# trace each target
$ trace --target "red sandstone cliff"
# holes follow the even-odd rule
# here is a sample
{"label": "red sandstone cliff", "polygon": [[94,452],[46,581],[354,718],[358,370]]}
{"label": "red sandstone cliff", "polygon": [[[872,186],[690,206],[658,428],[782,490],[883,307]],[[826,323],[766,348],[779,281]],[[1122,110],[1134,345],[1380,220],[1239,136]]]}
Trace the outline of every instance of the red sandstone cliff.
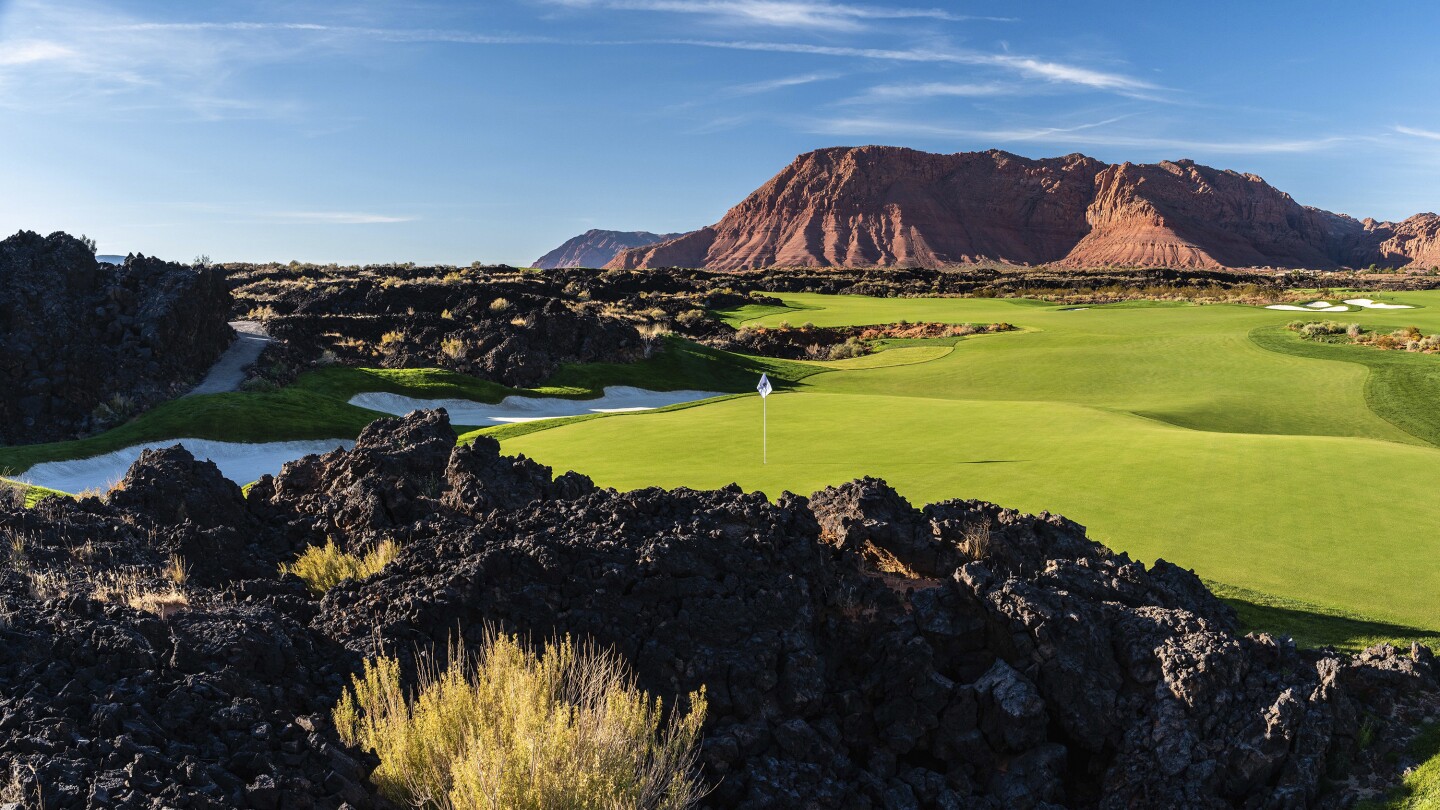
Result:
{"label": "red sandstone cliff", "polygon": [[1052,264],[1076,267],[1116,265],[1203,268],[1267,266],[1319,268],[1379,264],[1440,264],[1440,218],[1427,214],[1399,223],[1367,223],[1301,205],[1257,176],[1201,166],[1191,161],[1109,165],[1080,154],[1036,161],[1000,151],[940,155],[893,147],[829,148],[802,155],[714,225],[670,241],[620,252],[608,266],[622,268],[685,266],[730,270],[778,266],[822,267],[881,266],[933,267],[971,263]]}

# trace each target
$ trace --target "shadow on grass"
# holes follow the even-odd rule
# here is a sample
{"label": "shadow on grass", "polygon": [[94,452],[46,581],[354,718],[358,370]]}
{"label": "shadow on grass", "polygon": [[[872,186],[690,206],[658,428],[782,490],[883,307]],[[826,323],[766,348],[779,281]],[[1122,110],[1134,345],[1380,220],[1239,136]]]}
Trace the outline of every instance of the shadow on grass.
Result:
{"label": "shadow on grass", "polygon": [[1205,584],[1221,599],[1235,609],[1244,630],[1250,632],[1265,632],[1277,636],[1289,636],[1301,647],[1315,648],[1329,646],[1341,651],[1354,653],[1383,642],[1406,647],[1412,640],[1434,647],[1440,646],[1440,631],[1431,630],[1378,621],[1337,610],[1207,580]]}

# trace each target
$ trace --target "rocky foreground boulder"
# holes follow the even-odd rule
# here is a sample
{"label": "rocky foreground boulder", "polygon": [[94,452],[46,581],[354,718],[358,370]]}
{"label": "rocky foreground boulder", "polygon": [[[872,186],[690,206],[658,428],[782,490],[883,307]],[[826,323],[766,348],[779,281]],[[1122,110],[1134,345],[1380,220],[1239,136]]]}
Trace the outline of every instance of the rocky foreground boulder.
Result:
{"label": "rocky foreground boulder", "polygon": [[[916,509],[878,479],[772,501],[737,489],[615,492],[500,451],[490,439],[457,448],[444,412],[422,412],[368,427],[353,449],[294,462],[241,497],[214,469],[177,449],[148,454],[131,470],[123,496],[0,509],[0,530],[16,541],[0,583],[0,784],[43,795],[45,807],[380,807],[366,779],[374,761],[339,744],[327,713],[362,658],[382,651],[412,662],[414,651],[481,637],[487,625],[543,639],[562,632],[614,646],[636,667],[643,686],[669,701],[703,685],[710,700],[701,762],[712,808],[1340,807],[1404,767],[1402,751],[1437,696],[1437,671],[1428,649],[1376,648],[1359,657],[1298,649],[1284,639],[1240,634],[1234,614],[1187,571],[1161,561],[1149,567],[1095,544],[1073,521],[957,499]],[[401,545],[399,557],[378,574],[312,597],[294,577],[263,574],[275,559],[328,539],[357,549],[387,538]],[[183,587],[188,603],[156,612],[94,586],[117,571],[161,589],[169,559],[208,556]]]}
{"label": "rocky foreground boulder", "polygon": [[227,323],[231,300],[222,276],[209,268],[183,266],[141,256],[128,257],[122,265],[99,264],[89,246],[63,232],[44,237],[26,230],[0,242],[0,443],[27,443],[63,439],[114,424],[148,406],[182,392],[197,381],[230,343],[234,333]]}

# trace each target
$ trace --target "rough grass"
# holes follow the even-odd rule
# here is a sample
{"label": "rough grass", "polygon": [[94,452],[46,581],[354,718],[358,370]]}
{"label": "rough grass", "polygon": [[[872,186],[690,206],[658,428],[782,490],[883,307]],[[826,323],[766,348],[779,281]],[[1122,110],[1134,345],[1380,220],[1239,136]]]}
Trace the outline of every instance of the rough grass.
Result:
{"label": "rough grass", "polygon": [[[1365,401],[1374,412],[1395,426],[1430,444],[1440,445],[1440,409],[1434,405],[1440,401],[1440,357],[1399,351],[1380,351],[1368,346],[1306,340],[1291,331],[1279,327],[1267,326],[1255,330],[1250,336],[1256,344],[1270,351],[1297,357],[1359,365],[1369,371],[1364,386]],[[1369,329],[1386,332],[1400,327],[1368,324]],[[1394,318],[1394,310],[1385,314]]]}
{"label": "rough grass", "polygon": [[292,564],[281,564],[280,574],[292,574],[302,579],[313,592],[323,594],[344,580],[363,579],[379,572],[398,555],[398,547],[393,541],[387,540],[381,542],[373,549],[362,554],[347,552],[339,548],[332,539],[327,539],[325,546],[310,546]]}
{"label": "rough grass", "polygon": [[381,762],[371,778],[384,796],[405,806],[470,809],[559,810],[590,808],[680,810],[693,806],[703,795],[694,767],[706,708],[703,692],[689,695],[689,709],[664,721],[661,703],[640,689],[626,663],[615,653],[577,645],[569,638],[553,642],[539,654],[513,636],[489,634],[477,655],[451,649],[446,667],[424,659],[417,690],[403,688],[398,660],[384,657],[367,661],[362,674],[354,677],[333,714],[341,740],[375,753]]}

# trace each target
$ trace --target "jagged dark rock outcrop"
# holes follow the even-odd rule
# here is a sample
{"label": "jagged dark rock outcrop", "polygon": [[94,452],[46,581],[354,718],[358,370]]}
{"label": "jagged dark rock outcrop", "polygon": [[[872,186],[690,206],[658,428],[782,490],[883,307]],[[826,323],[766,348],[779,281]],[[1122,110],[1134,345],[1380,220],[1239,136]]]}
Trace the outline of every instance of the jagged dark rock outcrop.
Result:
{"label": "jagged dark rock outcrop", "polygon": [[[522,458],[503,457],[492,440],[458,448],[443,411],[373,423],[353,449],[298,461],[257,484],[244,502],[180,449],[146,454],[112,503],[51,501],[32,511],[0,506],[0,529],[22,540],[26,556],[0,577],[0,776],[39,784],[55,806],[339,807],[370,807],[367,755],[340,747],[325,713],[362,657],[382,650],[402,657],[498,626],[542,639],[565,632],[614,646],[634,665],[645,687],[670,701],[703,685],[710,701],[701,762],[715,808],[1341,807],[1356,787],[1395,777],[1408,736],[1434,711],[1438,672],[1429,650],[1379,647],[1353,659],[1239,631],[1235,615],[1190,573],[1162,561],[1148,567],[1093,542],[1071,521],[961,499],[915,508],[882,481],[867,479],[775,502],[737,489],[615,492]],[[277,553],[331,540],[356,549],[387,538],[401,545],[398,558],[377,575],[311,597],[293,577],[212,570],[189,587],[189,606],[158,616],[97,598],[78,583],[59,596],[43,575],[69,568],[158,570],[171,553],[232,521],[256,539],[237,552],[272,564]]]}
{"label": "jagged dark rock outcrop", "polygon": [[257,364],[264,369],[279,364],[295,370],[325,361],[392,368],[440,367],[518,387],[536,386],[565,363],[626,362],[642,358],[653,346],[630,320],[597,307],[580,306],[576,297],[563,295],[550,281],[508,269],[324,268],[292,275],[280,270],[231,270],[242,314],[263,315],[270,335],[277,340]]}
{"label": "jagged dark rock outcrop", "polygon": [[86,244],[61,232],[46,237],[24,231],[0,242],[0,443],[28,443],[60,439],[108,426],[156,402],[180,393],[200,378],[231,341],[234,331],[226,324],[231,300],[221,275],[210,268],[177,265],[142,256],[128,257],[122,265],[100,264]]}

